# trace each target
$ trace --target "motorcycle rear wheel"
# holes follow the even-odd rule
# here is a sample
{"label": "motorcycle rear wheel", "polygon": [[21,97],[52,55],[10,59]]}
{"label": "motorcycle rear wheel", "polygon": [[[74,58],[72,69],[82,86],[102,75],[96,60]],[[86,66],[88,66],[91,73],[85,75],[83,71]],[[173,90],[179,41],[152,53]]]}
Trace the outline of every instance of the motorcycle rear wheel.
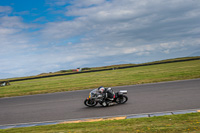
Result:
{"label": "motorcycle rear wheel", "polygon": [[93,107],[97,105],[98,103],[96,101],[92,100],[89,99],[88,101],[87,98],[84,102],[85,105],[89,107]]}
{"label": "motorcycle rear wheel", "polygon": [[128,97],[124,95],[122,96],[121,96],[116,99],[116,103],[121,104],[123,104],[127,102],[128,101]]}

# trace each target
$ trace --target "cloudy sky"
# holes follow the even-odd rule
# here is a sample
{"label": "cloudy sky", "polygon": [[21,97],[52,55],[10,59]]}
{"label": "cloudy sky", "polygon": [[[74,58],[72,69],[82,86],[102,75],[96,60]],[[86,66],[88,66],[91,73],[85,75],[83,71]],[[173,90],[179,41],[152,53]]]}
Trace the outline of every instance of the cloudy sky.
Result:
{"label": "cloudy sky", "polygon": [[191,56],[200,56],[200,0],[0,0],[0,79],[15,77],[19,77],[63,70],[71,69],[79,67],[91,67],[129,63],[140,63],[172,58]]}

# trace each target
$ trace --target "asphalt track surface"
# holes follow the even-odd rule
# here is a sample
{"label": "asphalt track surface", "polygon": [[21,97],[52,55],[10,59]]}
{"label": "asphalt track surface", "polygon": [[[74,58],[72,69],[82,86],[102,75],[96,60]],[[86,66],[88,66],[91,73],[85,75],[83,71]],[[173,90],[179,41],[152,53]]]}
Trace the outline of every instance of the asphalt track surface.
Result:
{"label": "asphalt track surface", "polygon": [[149,84],[113,87],[114,91],[125,90],[129,90],[127,95],[129,99],[126,104],[110,106],[111,107],[103,107],[99,106],[90,108],[85,106],[83,102],[88,95],[91,90],[78,91],[57,93],[47,94],[43,94],[28,96],[24,96],[8,98],[0,98],[0,125],[10,124],[27,123],[33,122],[54,121],[61,120],[78,119],[96,117],[109,116],[124,115],[145,113],[156,112],[162,112],[167,111],[178,110],[195,109],[200,108],[200,79],[192,79],[194,80],[175,81],[169,82],[165,82]]}

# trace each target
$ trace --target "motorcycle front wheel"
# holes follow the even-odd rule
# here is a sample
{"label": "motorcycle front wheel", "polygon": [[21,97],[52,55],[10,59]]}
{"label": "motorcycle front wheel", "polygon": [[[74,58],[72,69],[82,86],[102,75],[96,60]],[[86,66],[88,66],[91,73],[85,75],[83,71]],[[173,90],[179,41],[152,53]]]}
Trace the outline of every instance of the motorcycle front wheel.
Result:
{"label": "motorcycle front wheel", "polygon": [[127,102],[128,98],[128,97],[124,95],[122,96],[121,96],[116,99],[116,103],[121,104],[123,104]]}
{"label": "motorcycle front wheel", "polygon": [[85,105],[89,107],[93,107],[97,105],[97,102],[93,100],[89,100],[91,99],[87,100],[87,98],[84,102]]}

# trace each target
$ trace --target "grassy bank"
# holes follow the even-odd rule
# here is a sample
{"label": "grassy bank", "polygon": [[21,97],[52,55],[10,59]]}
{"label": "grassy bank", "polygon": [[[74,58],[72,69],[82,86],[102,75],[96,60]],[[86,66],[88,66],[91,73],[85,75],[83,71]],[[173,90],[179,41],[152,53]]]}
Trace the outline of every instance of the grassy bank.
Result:
{"label": "grassy bank", "polygon": [[[143,66],[159,64],[162,64],[176,62],[190,61],[193,60],[200,60],[200,56],[196,56],[194,57],[186,57],[170,59],[163,60],[150,62],[138,64],[123,64],[107,66],[96,67],[88,68],[82,68],[82,69],[81,73],[85,73],[97,71],[101,71],[117,69],[121,69],[133,67]],[[42,73],[38,75],[30,76],[26,77],[22,77],[6,79],[0,79],[0,83],[2,81],[20,81],[34,79],[44,78],[60,76],[65,75],[69,75],[79,73],[81,72],[76,72],[76,69],[71,69],[69,70],[61,70],[57,72]]]}
{"label": "grassy bank", "polygon": [[84,89],[95,88],[101,86],[117,86],[150,83],[163,81],[167,81],[180,80],[189,79],[200,78],[200,60],[193,60],[195,61],[190,61],[171,63],[155,65],[148,66],[144,66],[132,68],[120,69],[106,71],[89,73],[84,73],[54,77],[38,79],[12,82],[10,86],[0,87],[0,97],[6,97],[26,95],[57,92],[66,91],[79,90]]}
{"label": "grassy bank", "polygon": [[192,114],[172,115],[168,116],[164,116],[145,118],[130,119],[122,120],[114,120],[95,122],[71,123],[73,124],[62,124],[43,126],[30,127],[22,128],[17,128],[0,130],[0,133],[19,133],[23,132],[30,133],[80,133],[85,133],[92,132],[96,133],[103,132],[108,133],[106,132],[113,133],[157,133],[155,132],[162,133],[186,133],[190,132],[191,133],[195,133],[200,132],[200,113],[190,113]]}

